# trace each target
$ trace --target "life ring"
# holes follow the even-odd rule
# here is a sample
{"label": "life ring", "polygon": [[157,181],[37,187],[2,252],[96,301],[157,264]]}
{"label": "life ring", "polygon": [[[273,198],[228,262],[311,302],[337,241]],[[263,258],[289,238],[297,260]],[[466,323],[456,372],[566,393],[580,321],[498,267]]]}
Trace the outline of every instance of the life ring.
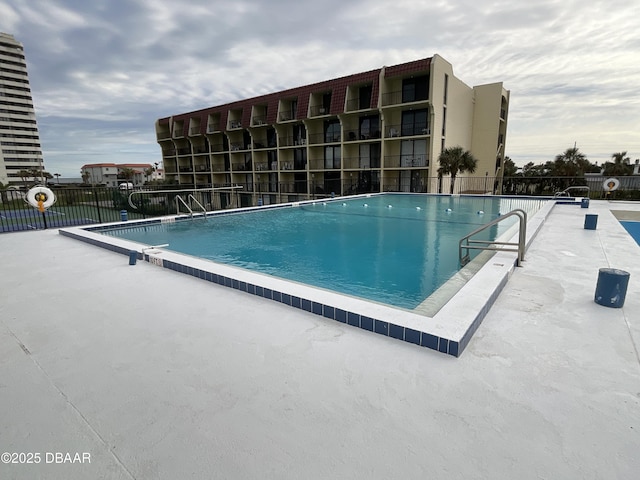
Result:
{"label": "life ring", "polygon": [[50,207],[55,203],[56,199],[55,195],[49,188],[42,186],[35,186],[28,191],[26,195],[26,201],[32,206],[42,211]]}
{"label": "life ring", "polygon": [[620,181],[616,178],[609,178],[603,182],[603,189],[608,192],[614,191],[619,188],[620,184]]}

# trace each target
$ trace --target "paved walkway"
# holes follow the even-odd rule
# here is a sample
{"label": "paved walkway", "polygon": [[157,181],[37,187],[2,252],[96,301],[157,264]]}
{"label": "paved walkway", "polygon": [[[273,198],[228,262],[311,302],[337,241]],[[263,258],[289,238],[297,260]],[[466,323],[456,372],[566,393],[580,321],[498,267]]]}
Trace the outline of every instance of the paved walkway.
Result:
{"label": "paved walkway", "polygon": [[[374,334],[141,262],[129,267],[128,258],[60,236],[54,231],[0,234],[0,452],[40,453],[40,464],[0,464],[1,479],[184,479],[188,478],[331,479],[637,479],[640,466],[640,249],[608,210],[640,211],[640,206],[592,201],[588,211],[572,206],[556,206],[528,253],[525,265],[517,270],[460,359]],[[592,301],[600,267],[623,268],[632,274],[623,309],[604,308]],[[598,213],[598,230],[583,230],[584,213]],[[59,464],[55,459],[79,461]]]}

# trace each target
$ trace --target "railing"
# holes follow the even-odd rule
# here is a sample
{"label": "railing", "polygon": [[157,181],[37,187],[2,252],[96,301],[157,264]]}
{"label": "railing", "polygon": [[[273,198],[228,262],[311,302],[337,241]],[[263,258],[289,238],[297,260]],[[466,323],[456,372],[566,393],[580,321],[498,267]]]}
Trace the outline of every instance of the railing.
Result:
{"label": "railing", "polygon": [[176,214],[180,215],[180,204],[184,205],[188,211],[191,218],[193,218],[194,214],[192,206],[193,202],[198,206],[199,206],[202,211],[202,216],[206,218],[206,210],[199,201],[195,199],[195,197],[190,193],[187,198],[189,203],[187,204],[180,195],[176,195],[175,199],[176,201]]}
{"label": "railing", "polygon": [[[459,241],[459,257],[460,265],[464,266],[469,263],[470,259],[469,249],[482,250],[505,251],[518,252],[516,266],[520,266],[524,260],[526,241],[526,235],[527,213],[521,209],[515,209],[511,211],[469,233]],[[512,216],[518,216],[519,220],[519,238],[517,243],[496,241],[480,240],[470,240],[471,237],[485,230],[490,227],[499,223]],[[509,246],[518,248],[504,248]],[[463,250],[467,251],[463,256]]]}
{"label": "railing", "polygon": [[586,190],[587,192],[586,197],[590,197],[590,187],[588,186],[572,186],[567,188],[562,191],[556,192],[553,197],[565,197],[570,196],[569,192],[573,190]]}
{"label": "railing", "polygon": [[[201,178],[188,166],[181,166],[191,173],[179,174],[175,164],[164,163],[168,179],[183,182],[175,185],[156,185],[152,183],[143,187],[150,193],[139,197],[134,197],[136,208],[131,207],[127,201],[128,191],[122,191],[117,188],[89,184],[70,186],[57,185],[55,180],[47,184],[56,194],[57,202],[43,214],[26,204],[23,198],[30,185],[26,184],[19,191],[14,187],[0,191],[0,232],[33,230],[120,221],[120,211],[127,208],[130,220],[173,214],[175,191],[193,193],[207,209],[229,208],[230,202],[220,197],[225,196],[244,206],[255,205],[257,185],[238,183],[248,171],[241,171],[233,184],[245,186],[232,195],[222,190],[213,192],[208,200],[199,190],[211,192],[212,187],[218,188],[231,182],[231,166],[226,166],[219,155],[212,167],[213,174],[204,173]],[[425,176],[428,172],[419,168],[411,170],[414,174],[406,177],[384,176],[380,170],[380,159],[366,159],[350,156],[342,159],[343,167],[340,176],[341,189],[336,187],[334,180],[327,186],[320,171],[325,170],[323,159],[308,159],[306,163],[294,163],[293,171],[307,178],[296,180],[294,188],[289,177],[279,178],[276,188],[282,196],[282,201],[289,201],[290,193],[300,194],[299,200],[327,196],[333,191],[338,195],[350,195],[358,193],[397,192],[432,193],[449,193],[451,188],[451,176]],[[603,184],[610,176],[592,175],[584,177],[539,177],[516,176],[500,178],[481,174],[474,176],[457,176],[454,185],[454,193],[496,195],[553,197],[554,193],[575,187],[585,190],[590,199],[640,201],[640,175],[616,176],[620,186],[614,191],[603,190]],[[290,171],[281,162],[280,169]],[[260,168],[268,166],[263,162]]]}

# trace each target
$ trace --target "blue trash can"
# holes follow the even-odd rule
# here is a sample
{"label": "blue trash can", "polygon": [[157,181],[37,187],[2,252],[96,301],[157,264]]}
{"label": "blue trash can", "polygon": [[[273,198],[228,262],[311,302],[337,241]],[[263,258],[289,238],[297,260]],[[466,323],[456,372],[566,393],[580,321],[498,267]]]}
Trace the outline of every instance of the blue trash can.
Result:
{"label": "blue trash can", "polygon": [[262,198],[258,198],[258,202],[257,205],[259,206],[263,206],[263,202]]}
{"label": "blue trash can", "polygon": [[597,226],[598,215],[594,214],[586,214],[585,217],[584,225],[584,229],[595,230]]}
{"label": "blue trash can", "polygon": [[134,250],[130,250],[129,255],[129,265],[136,265],[137,260],[138,256],[138,252]]}
{"label": "blue trash can", "polygon": [[127,221],[128,219],[128,214],[127,210],[121,210],[120,213],[121,217],[121,221]]}
{"label": "blue trash can", "polygon": [[594,299],[595,302],[600,305],[613,308],[619,308],[623,307],[626,295],[630,274],[622,270],[610,268],[601,268],[599,272]]}
{"label": "blue trash can", "polygon": [[581,201],[581,208],[589,208],[589,198],[583,198]]}

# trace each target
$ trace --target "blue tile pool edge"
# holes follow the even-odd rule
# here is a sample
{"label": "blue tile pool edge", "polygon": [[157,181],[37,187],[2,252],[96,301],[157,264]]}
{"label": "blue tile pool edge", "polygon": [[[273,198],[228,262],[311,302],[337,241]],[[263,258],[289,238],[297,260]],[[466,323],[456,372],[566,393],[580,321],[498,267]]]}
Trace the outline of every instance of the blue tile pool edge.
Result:
{"label": "blue tile pool edge", "polygon": [[[181,263],[155,257],[155,261],[161,260],[162,266],[154,262],[155,265],[217,284],[281,303],[330,319],[385,336],[397,339],[456,357],[461,355],[506,284],[512,270],[515,266],[515,254],[509,272],[501,278],[497,286],[485,301],[464,333],[459,339],[453,339],[375,318],[308,299],[292,296],[288,293],[282,292],[214,273],[204,269],[195,268]],[[119,226],[139,226],[163,223],[166,219],[160,218],[132,222],[95,226],[60,229],[59,234],[127,256],[133,248],[106,242],[114,237],[94,238],[81,234],[80,232],[90,233]],[[528,224],[527,247],[532,242],[556,202],[549,202],[548,208],[542,208],[543,212],[531,231]],[[137,259],[152,263],[153,256],[138,251]],[[291,206],[291,204],[279,204],[257,208],[280,208]],[[190,216],[176,216],[174,221],[189,220]],[[212,214],[226,214],[237,213],[238,209],[225,212],[221,211]],[[250,207],[242,210],[249,210],[257,207]]]}

